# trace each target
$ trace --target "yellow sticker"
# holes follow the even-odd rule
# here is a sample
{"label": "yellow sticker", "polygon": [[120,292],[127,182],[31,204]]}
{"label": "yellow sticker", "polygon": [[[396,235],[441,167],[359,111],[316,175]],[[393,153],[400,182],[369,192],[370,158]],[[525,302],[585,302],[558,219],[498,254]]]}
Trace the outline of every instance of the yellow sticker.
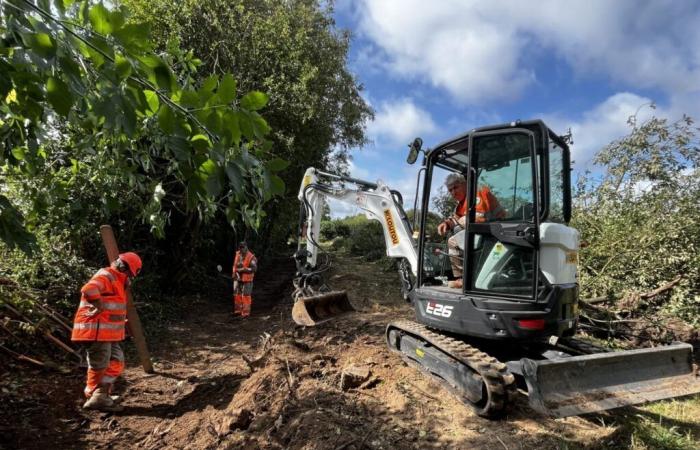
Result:
{"label": "yellow sticker", "polygon": [[577,264],[578,260],[578,253],[574,251],[571,251],[566,253],[566,263],[571,264]]}
{"label": "yellow sticker", "polygon": [[303,179],[303,185],[304,187],[308,186],[311,182],[311,175],[305,175]]}
{"label": "yellow sticker", "polygon": [[418,348],[416,348],[415,352],[418,357],[423,358],[425,354],[425,353],[422,349]]}
{"label": "yellow sticker", "polygon": [[504,251],[504,245],[500,243],[497,243],[494,248],[494,252],[498,254],[499,254]]}
{"label": "yellow sticker", "polygon": [[386,209],[384,213],[385,220],[387,225],[392,243],[394,246],[399,244],[399,239],[393,219],[390,210]]}

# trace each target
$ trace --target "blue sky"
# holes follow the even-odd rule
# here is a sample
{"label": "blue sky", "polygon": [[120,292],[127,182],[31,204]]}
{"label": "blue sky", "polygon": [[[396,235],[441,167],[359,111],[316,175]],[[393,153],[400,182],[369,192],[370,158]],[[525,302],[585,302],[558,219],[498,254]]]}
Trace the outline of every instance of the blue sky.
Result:
{"label": "blue sky", "polygon": [[[397,0],[336,0],[335,11],[336,24],[353,32],[348,66],[365,88],[363,95],[376,111],[375,119],[367,128],[372,144],[352,153],[351,175],[372,181],[381,179],[412,199],[417,167],[405,164],[407,145],[415,136],[421,136],[428,147],[475,127],[521,119],[541,118],[558,133],[573,130],[574,144],[572,148],[575,173],[591,168],[592,155],[607,143],[626,134],[628,117],[636,112],[641,120],[653,114],[676,121],[684,113],[700,119],[700,2],[692,0],[539,1]],[[657,109],[653,110],[647,105],[653,101]]]}

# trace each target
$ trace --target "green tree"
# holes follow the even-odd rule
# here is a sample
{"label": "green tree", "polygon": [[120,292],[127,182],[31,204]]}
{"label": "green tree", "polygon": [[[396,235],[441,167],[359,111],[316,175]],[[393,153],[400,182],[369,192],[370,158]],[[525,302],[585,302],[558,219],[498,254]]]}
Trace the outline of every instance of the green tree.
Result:
{"label": "green tree", "polygon": [[700,255],[698,247],[700,240],[700,131],[688,116],[674,123],[656,117],[640,124],[632,116],[630,134],[609,144],[596,155],[595,162],[605,170],[598,178],[588,174],[578,181],[572,225],[582,233],[582,241],[588,245],[581,249],[580,277],[583,298],[608,295],[617,298],[653,290],[676,278],[681,277],[669,301],[662,305],[663,309],[697,324],[700,310]]}
{"label": "green tree", "polygon": [[346,66],[350,37],[349,32],[336,29],[330,4],[313,0],[295,0],[282,2],[274,0],[185,0],[175,5],[169,0],[123,0],[134,12],[133,20],[148,22],[152,28],[157,47],[166,48],[167,42],[178,39],[183,47],[202,60],[201,74],[232,72],[239,82],[239,88],[246,90],[260,89],[270,96],[264,114],[272,129],[269,138],[273,143],[271,151],[277,156],[292,163],[279,175],[290,188],[284,196],[273,199],[266,208],[268,219],[262,229],[260,239],[267,249],[285,241],[286,235],[298,220],[297,188],[306,168],[310,166],[332,170],[344,170],[350,148],[363,146],[366,142],[364,126],[373,113],[360,94],[362,88]]}
{"label": "green tree", "polygon": [[89,2],[12,0],[3,2],[0,47],[0,68],[4,74],[0,82],[0,137],[4,149],[0,156],[5,186],[0,194],[0,236],[7,244],[28,247],[31,237],[22,230],[22,216],[9,198],[21,198],[30,226],[67,218],[68,214],[51,215],[62,208],[73,216],[109,219],[124,212],[135,212],[156,236],[164,237],[174,213],[179,213],[192,226],[222,212],[232,224],[238,221],[256,229],[264,215],[263,204],[284,190],[283,181],[274,174],[287,164],[270,156],[271,142],[265,139],[271,128],[258,112],[268,103],[267,95],[255,90],[241,96],[234,76],[222,73],[202,79],[196,75],[201,61],[171,42],[164,53],[157,54],[152,47],[147,26],[127,21],[128,11],[123,8],[110,10],[102,4]]}

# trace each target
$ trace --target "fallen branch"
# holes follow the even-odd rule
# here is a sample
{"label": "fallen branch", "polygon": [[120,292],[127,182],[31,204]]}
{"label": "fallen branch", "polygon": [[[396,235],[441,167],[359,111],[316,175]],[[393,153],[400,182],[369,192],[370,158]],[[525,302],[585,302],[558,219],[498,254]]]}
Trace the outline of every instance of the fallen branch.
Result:
{"label": "fallen branch", "polygon": [[17,359],[21,361],[28,362],[37,365],[41,367],[46,367],[46,365],[42,362],[37,360],[18,353],[13,351],[2,345],[0,345],[0,349],[4,351]]}
{"label": "fallen branch", "polygon": [[75,350],[61,341],[50,333],[49,331],[45,331],[44,336],[49,340],[67,352],[72,354],[76,356],[81,360],[82,360],[82,356]]}
{"label": "fallen branch", "polygon": [[55,321],[65,328],[69,332],[67,333],[72,333],[72,326],[68,325],[67,319],[51,308],[47,306],[43,305],[39,302],[35,304],[50,317]]}
{"label": "fallen branch", "polygon": [[[80,354],[72,348],[67,345],[51,334],[50,330],[43,330],[42,335],[50,342],[58,346],[65,351],[69,353],[73,354],[82,360],[82,358]],[[39,327],[28,318],[21,313],[16,309],[6,303],[2,304],[10,311],[18,317],[34,328],[39,329]]]}
{"label": "fallen branch", "polygon": [[645,299],[649,299],[657,296],[666,291],[672,289],[675,285],[679,283],[682,277],[679,275],[670,282],[652,291],[640,295],[640,298]]}

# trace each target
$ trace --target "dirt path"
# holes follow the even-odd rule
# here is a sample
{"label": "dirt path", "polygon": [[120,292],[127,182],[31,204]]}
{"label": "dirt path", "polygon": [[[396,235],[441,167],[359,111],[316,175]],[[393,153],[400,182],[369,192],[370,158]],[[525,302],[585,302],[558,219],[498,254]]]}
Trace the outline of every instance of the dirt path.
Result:
{"label": "dirt path", "polygon": [[[296,327],[290,320],[289,287],[293,269],[283,265],[276,270],[275,280],[257,280],[253,316],[246,320],[231,320],[228,300],[198,299],[187,305],[191,313],[151,345],[157,373],[149,376],[133,364],[126,370],[122,386],[124,411],[114,414],[83,412],[80,408],[81,373],[54,379],[39,378],[33,389],[36,405],[23,404],[24,416],[13,421],[0,421],[0,431],[9,438],[7,448],[158,448],[202,449],[209,448],[382,449],[444,448],[499,449],[597,448],[617,442],[619,430],[605,425],[606,416],[554,420],[535,414],[521,398],[503,421],[489,421],[475,416],[469,409],[386,349],[383,339],[384,327],[389,320],[412,315],[398,294],[398,281],[394,272],[382,272],[378,266],[347,259],[355,270],[332,278],[333,286],[348,290],[354,303],[365,311],[313,328]],[[359,374],[356,387],[341,386],[343,370],[353,365]]]}

